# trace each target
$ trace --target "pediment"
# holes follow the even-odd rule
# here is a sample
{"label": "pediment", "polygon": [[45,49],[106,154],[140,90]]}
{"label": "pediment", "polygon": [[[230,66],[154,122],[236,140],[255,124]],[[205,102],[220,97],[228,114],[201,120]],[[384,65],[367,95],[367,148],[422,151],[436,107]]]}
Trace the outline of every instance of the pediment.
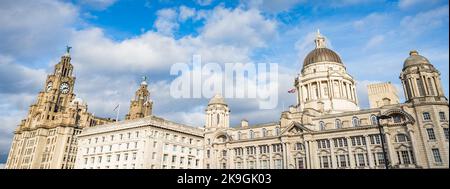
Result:
{"label": "pediment", "polygon": [[305,133],[308,133],[312,131],[309,129],[297,122],[292,122],[289,126],[282,131],[281,135],[297,135]]}

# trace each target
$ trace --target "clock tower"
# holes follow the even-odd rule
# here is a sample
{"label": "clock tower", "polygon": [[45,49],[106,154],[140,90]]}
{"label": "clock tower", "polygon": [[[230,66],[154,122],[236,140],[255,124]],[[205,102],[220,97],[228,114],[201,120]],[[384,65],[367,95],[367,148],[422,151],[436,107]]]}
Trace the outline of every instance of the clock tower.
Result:
{"label": "clock tower", "polygon": [[113,120],[95,117],[88,111],[87,104],[80,99],[75,97],[74,90],[75,78],[73,75],[73,65],[71,64],[70,47],[67,47],[66,52],[54,67],[53,73],[48,75],[42,91],[39,92],[36,102],[30,106],[27,117],[21,122],[15,131],[13,140],[7,162],[6,168],[13,169],[58,169],[73,168],[76,156],[77,148],[77,143],[76,136],[81,132],[82,128],[110,122]]}

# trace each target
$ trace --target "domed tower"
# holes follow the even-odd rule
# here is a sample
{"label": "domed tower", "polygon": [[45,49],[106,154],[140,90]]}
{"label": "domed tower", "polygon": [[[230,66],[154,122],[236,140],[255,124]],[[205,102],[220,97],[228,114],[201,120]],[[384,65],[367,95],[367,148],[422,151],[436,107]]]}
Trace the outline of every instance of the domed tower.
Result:
{"label": "domed tower", "polygon": [[316,47],[306,57],[303,63],[303,67],[299,76],[295,81],[295,86],[297,90],[297,103],[301,110],[308,109],[314,109],[320,112],[327,113],[336,113],[348,111],[354,111],[359,110],[356,92],[356,84],[352,76],[347,73],[344,65],[339,55],[332,50],[327,48],[325,38],[318,30],[315,40]]}
{"label": "domed tower", "polygon": [[230,111],[224,99],[220,94],[216,94],[209,102],[207,107],[205,111],[206,111],[206,116],[205,129],[210,130],[213,128],[229,128],[229,115]]}
{"label": "domed tower", "polygon": [[153,103],[150,99],[150,93],[147,88],[148,85],[146,81],[147,77],[143,77],[143,81],[141,83],[139,88],[136,92],[135,95],[135,99],[131,101],[129,113],[126,116],[125,120],[140,118],[148,116],[152,114],[152,107]]}
{"label": "domed tower", "polygon": [[441,83],[440,78],[440,74],[438,70],[430,63],[428,59],[423,56],[419,55],[417,51],[413,50],[408,54],[410,55],[404,62],[403,68],[400,77],[404,89],[405,97],[407,102],[417,98],[432,97],[438,97],[438,99],[446,100]]}

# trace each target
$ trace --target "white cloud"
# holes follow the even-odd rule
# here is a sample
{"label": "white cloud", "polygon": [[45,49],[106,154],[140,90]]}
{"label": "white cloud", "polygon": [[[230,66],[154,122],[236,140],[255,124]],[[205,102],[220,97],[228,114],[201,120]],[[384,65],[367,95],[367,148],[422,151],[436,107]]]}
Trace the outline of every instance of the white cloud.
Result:
{"label": "white cloud", "polygon": [[78,19],[79,14],[76,6],[58,1],[44,0],[40,1],[10,0],[2,0],[0,3],[0,52],[5,55],[14,55],[16,59],[28,58],[30,61],[34,61],[37,57],[50,54],[54,51],[56,47],[60,48],[65,44],[65,40],[70,35],[71,27]]}
{"label": "white cloud", "polygon": [[376,13],[372,13],[361,19],[357,20],[353,22],[353,27],[357,30],[361,31],[365,31],[382,26],[388,17],[386,14]]}
{"label": "white cloud", "polygon": [[432,5],[437,3],[441,1],[442,0],[399,0],[398,4],[399,8],[405,10],[417,7],[422,7]]}
{"label": "white cloud", "polygon": [[216,7],[214,10],[212,15],[207,19],[201,35],[202,38],[210,43],[215,43],[231,45],[238,47],[246,47],[250,48],[259,47],[263,47],[267,44],[265,42],[276,35],[276,28],[277,26],[276,21],[265,19],[257,9],[243,10],[239,8],[232,10],[220,7]]}
{"label": "white cloud", "polygon": [[307,0],[249,0],[251,1],[243,0],[245,1],[241,1],[249,7],[259,9],[265,12],[273,13],[277,13],[285,11],[288,11],[295,6],[301,3],[303,3]]}
{"label": "white cloud", "polygon": [[180,21],[184,21],[194,16],[195,16],[195,9],[184,6],[180,6],[179,11],[179,17]]}
{"label": "white cloud", "polygon": [[448,24],[449,14],[449,9],[448,5],[445,5],[434,9],[423,12],[421,12],[413,16],[407,16],[402,19],[400,23],[400,24],[404,30],[405,29],[408,34],[412,34],[415,35],[419,34],[428,30],[428,31],[441,26],[445,24]]}
{"label": "white cloud", "polygon": [[214,0],[197,0],[197,4],[199,4],[201,6],[206,6],[210,5],[213,1]]}
{"label": "white cloud", "polygon": [[371,37],[364,48],[365,50],[373,48],[377,46],[378,46],[384,42],[385,38],[383,35],[378,35]]}
{"label": "white cloud", "polygon": [[117,2],[117,0],[79,0],[79,2],[81,5],[85,5],[98,10],[103,10],[111,6]]}
{"label": "white cloud", "polygon": [[177,22],[177,17],[178,13],[173,9],[162,9],[157,11],[157,19],[154,24],[154,25],[158,32],[159,33],[170,36],[172,36],[175,30],[177,30],[179,28],[179,24]]}

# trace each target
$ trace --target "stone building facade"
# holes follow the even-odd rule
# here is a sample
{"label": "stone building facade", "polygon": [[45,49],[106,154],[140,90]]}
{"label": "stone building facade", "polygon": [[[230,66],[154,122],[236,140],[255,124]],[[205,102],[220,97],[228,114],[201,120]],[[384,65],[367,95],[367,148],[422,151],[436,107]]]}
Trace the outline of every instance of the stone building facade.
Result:
{"label": "stone building facade", "polygon": [[[448,100],[444,95],[440,78],[440,74],[426,58],[413,51],[405,61],[400,76],[406,98],[405,103],[396,103],[396,94],[390,86],[381,85],[387,89],[378,95],[390,98],[390,103],[377,103],[369,109],[359,109],[355,81],[346,71],[345,65],[337,53],[326,47],[325,37],[318,33],[315,40],[316,46],[305,58],[301,72],[294,82],[297,93],[297,104],[282,112],[280,120],[272,123],[253,125],[249,125],[247,120],[243,120],[239,126],[229,127],[230,109],[221,96],[217,95],[209,102],[206,111],[204,168],[217,169],[253,169],[257,168],[294,169],[370,169],[385,168],[386,162],[383,155],[382,136],[384,137],[388,166],[392,168],[448,168],[449,157],[448,150]],[[387,119],[378,119],[380,115],[388,116]],[[382,128],[382,135],[379,131],[378,120]]]}
{"label": "stone building facade", "polygon": [[188,126],[169,121],[151,114],[151,102],[147,88],[147,82],[144,80],[137,91],[135,98],[131,101],[130,109],[125,121],[121,121],[84,129],[78,137],[79,146],[75,166],[78,169],[196,169],[203,168],[203,128]]}
{"label": "stone building facade", "polygon": [[10,169],[65,169],[74,167],[77,151],[77,142],[76,135],[80,133],[83,128],[111,122],[113,120],[96,117],[88,112],[88,105],[80,99],[75,97],[74,90],[75,78],[73,75],[73,65],[70,63],[71,59],[68,49],[66,54],[63,55],[59,63],[55,65],[53,73],[48,75],[43,89],[38,95],[36,103],[30,106],[27,117],[21,121],[14,133],[13,139],[5,168]]}

